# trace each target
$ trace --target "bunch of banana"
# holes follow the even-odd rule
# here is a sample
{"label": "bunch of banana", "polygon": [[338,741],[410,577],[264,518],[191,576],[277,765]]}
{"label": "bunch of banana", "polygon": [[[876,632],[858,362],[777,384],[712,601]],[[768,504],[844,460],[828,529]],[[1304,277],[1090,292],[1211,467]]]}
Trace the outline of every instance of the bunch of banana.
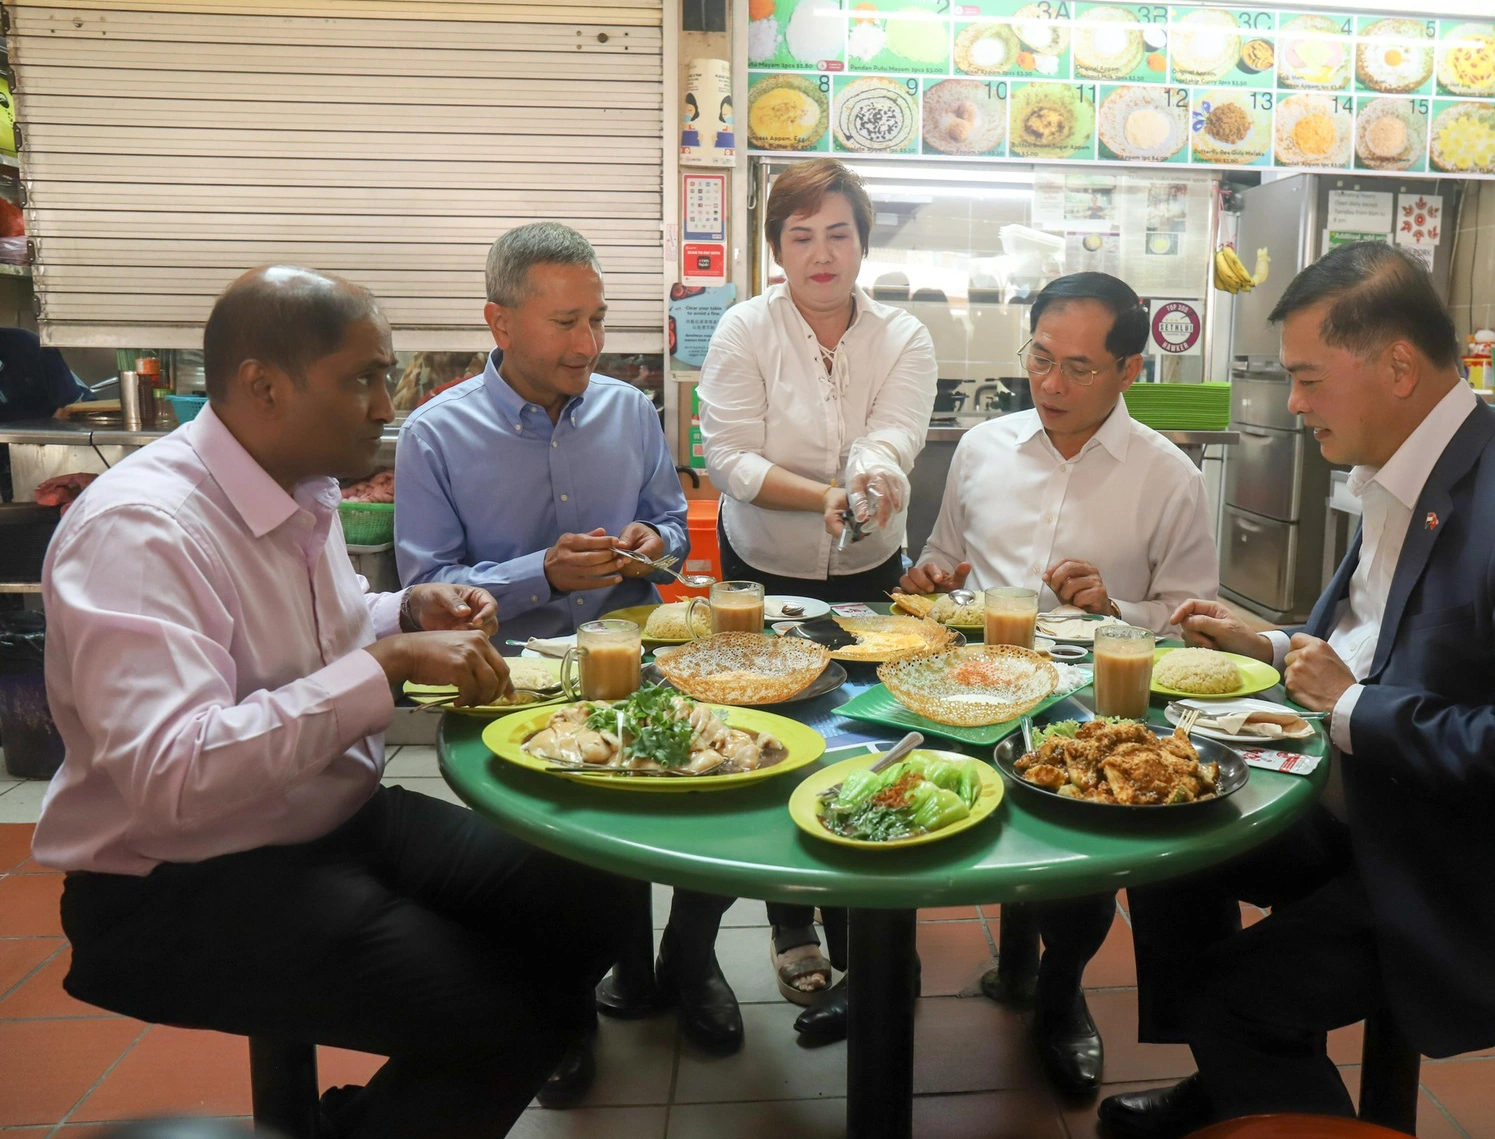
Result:
{"label": "bunch of banana", "polygon": [[[1249,291],[1254,288],[1257,282],[1241,261],[1234,248],[1228,245],[1222,245],[1214,254],[1214,283],[1216,288],[1235,294]],[[1262,260],[1259,255],[1258,265]]]}

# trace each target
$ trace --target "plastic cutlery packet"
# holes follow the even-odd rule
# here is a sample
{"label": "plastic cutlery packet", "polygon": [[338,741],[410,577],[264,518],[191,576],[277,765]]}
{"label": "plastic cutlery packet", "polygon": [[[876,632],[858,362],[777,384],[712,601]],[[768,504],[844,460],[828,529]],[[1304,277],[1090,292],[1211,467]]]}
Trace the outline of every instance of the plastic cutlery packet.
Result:
{"label": "plastic cutlery packet", "polygon": [[1238,749],[1238,753],[1247,765],[1255,768],[1299,775],[1307,775],[1312,773],[1322,760],[1322,756],[1263,749]]}
{"label": "plastic cutlery packet", "polygon": [[1233,736],[1259,737],[1265,740],[1295,740],[1311,738],[1314,733],[1313,725],[1290,709],[1260,701],[1231,702],[1214,706],[1204,701],[1179,701],[1168,709],[1177,716],[1187,709],[1195,709],[1201,712],[1195,728]]}

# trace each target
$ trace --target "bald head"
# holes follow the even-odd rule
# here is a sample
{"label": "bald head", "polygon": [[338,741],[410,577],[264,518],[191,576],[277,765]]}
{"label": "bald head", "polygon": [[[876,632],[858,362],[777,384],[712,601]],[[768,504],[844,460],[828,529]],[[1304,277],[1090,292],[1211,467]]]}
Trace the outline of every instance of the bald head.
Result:
{"label": "bald head", "polygon": [[242,364],[250,359],[279,369],[300,383],[310,365],[341,348],[349,324],[364,319],[383,320],[372,293],[339,277],[293,266],[264,266],[243,274],[219,296],[204,328],[204,368],[207,393],[216,404],[228,399]]}

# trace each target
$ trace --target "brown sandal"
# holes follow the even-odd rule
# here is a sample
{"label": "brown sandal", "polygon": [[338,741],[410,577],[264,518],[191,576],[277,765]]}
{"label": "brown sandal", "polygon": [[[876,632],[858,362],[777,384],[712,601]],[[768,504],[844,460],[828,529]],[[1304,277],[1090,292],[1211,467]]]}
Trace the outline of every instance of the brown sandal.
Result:
{"label": "brown sandal", "polygon": [[807,1006],[831,984],[832,964],[823,954],[818,941],[808,941],[780,951],[771,929],[770,938],[770,957],[775,970],[778,987],[784,998],[798,1005]]}

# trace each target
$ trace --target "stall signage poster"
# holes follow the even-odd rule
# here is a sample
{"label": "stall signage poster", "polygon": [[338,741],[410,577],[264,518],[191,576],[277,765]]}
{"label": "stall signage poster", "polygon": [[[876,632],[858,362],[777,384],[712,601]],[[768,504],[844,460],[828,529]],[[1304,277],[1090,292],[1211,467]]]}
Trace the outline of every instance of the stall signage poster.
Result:
{"label": "stall signage poster", "polygon": [[[1142,162],[1192,167],[1346,171],[1401,176],[1431,173],[1495,179],[1495,24],[1488,19],[1446,19],[1365,13],[1053,0],[765,0],[753,4],[748,30],[749,83],[746,128],[749,151],[769,155],[835,153],[1029,164]],[[1346,214],[1329,228],[1377,230],[1381,225]]]}
{"label": "stall signage poster", "polygon": [[1346,191],[1331,191],[1328,195],[1328,227],[1333,230],[1355,230],[1386,233],[1392,230],[1394,211],[1394,195],[1390,192]]}
{"label": "stall signage poster", "polygon": [[1396,213],[1395,236],[1396,243],[1410,246],[1433,246],[1441,243],[1444,227],[1442,195],[1399,194]]}
{"label": "stall signage poster", "polygon": [[735,285],[728,284],[711,287],[691,287],[682,282],[672,287],[668,306],[669,318],[668,336],[671,356],[686,368],[699,369],[703,364],[709,344],[722,316],[736,299]]}
{"label": "stall signage poster", "polygon": [[1342,245],[1366,241],[1375,241],[1385,243],[1391,242],[1391,235],[1389,231],[1381,232],[1375,232],[1348,230],[1325,230],[1324,235],[1324,243],[1326,250],[1332,249]]}
{"label": "stall signage poster", "polygon": [[1171,355],[1199,355],[1202,351],[1202,315],[1196,302],[1180,300],[1153,301],[1151,311],[1151,346],[1155,352]]}
{"label": "stall signage poster", "polygon": [[726,278],[725,244],[719,242],[684,242],[682,248],[682,283],[688,286],[713,286],[723,284]]}
{"label": "stall signage poster", "polygon": [[682,181],[683,235],[686,241],[723,241],[725,237],[725,174],[684,174]]}

